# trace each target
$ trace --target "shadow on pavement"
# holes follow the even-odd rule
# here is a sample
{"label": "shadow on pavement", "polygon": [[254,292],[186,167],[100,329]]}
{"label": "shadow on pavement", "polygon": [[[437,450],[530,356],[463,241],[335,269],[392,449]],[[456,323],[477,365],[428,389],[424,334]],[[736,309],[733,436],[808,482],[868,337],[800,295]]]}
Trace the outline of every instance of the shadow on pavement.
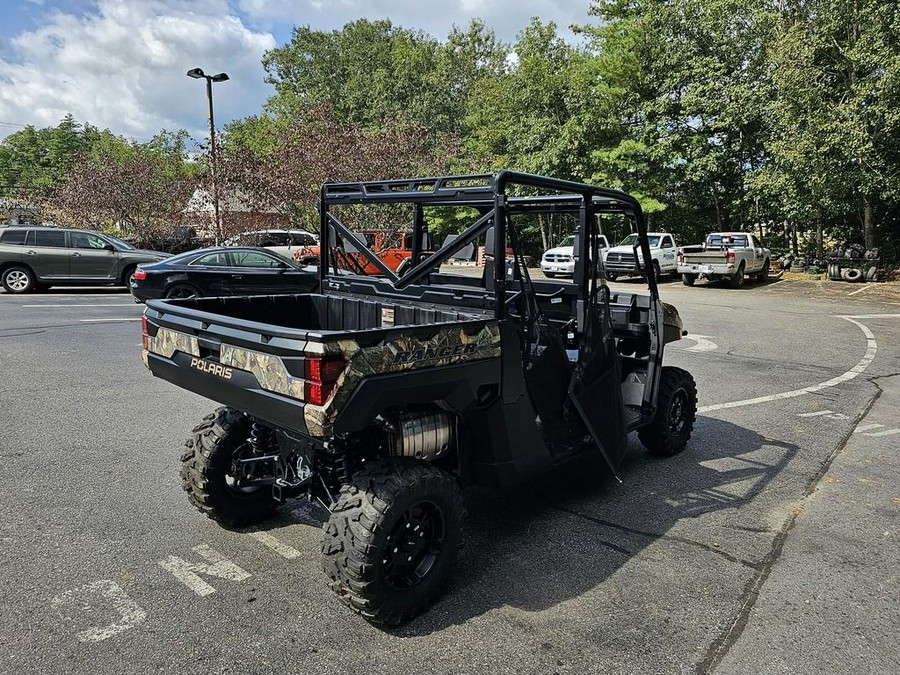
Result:
{"label": "shadow on pavement", "polygon": [[[505,493],[474,489],[467,494],[468,519],[465,546],[460,553],[451,585],[433,610],[392,632],[407,637],[429,634],[506,605],[529,611],[541,611],[594,589],[647,546],[661,538],[680,520],[723,509],[734,509],[755,498],[795,455],[799,447],[765,439],[756,433],[727,422],[711,418],[700,418],[697,425],[702,438],[716,439],[716,445],[699,451],[695,442],[681,455],[670,458],[654,458],[634,448],[619,471],[623,483],[619,485],[600,461],[579,461],[547,475],[546,481]],[[710,548],[711,553],[729,555]]]}

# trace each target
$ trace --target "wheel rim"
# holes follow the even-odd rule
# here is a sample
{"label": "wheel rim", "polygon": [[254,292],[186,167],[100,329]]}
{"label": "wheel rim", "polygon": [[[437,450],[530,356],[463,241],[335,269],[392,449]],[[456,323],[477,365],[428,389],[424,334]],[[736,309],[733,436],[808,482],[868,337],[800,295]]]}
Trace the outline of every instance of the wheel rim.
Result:
{"label": "wheel rim", "polygon": [[425,580],[435,567],[442,551],[446,530],[444,514],[434,502],[423,501],[415,504],[403,513],[387,539],[382,565],[383,572],[386,580],[390,585],[399,590],[409,590],[418,586]]}
{"label": "wheel rim", "polygon": [[29,282],[29,278],[27,274],[20,270],[13,270],[6,274],[6,284],[14,291],[22,291],[28,288]]}
{"label": "wheel rim", "polygon": [[184,299],[197,297],[197,293],[193,288],[182,285],[173,287],[168,293],[166,297],[173,299]]}
{"label": "wheel rim", "polygon": [[226,486],[229,491],[239,496],[247,496],[259,491],[264,486],[256,485],[246,485],[242,484],[244,480],[252,479],[254,469],[263,463],[257,463],[243,464],[240,460],[253,456],[253,451],[249,443],[245,443],[234,452],[230,466],[224,477]]}
{"label": "wheel rim", "polygon": [[674,393],[669,409],[668,424],[670,432],[675,436],[679,436],[683,434],[687,424],[688,395],[686,389],[680,388]]}

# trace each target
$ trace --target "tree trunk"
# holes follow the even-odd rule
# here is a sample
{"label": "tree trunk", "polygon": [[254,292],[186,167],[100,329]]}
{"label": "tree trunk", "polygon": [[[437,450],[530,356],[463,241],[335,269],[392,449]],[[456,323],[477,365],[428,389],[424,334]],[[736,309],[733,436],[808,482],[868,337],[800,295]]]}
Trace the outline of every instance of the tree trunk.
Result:
{"label": "tree trunk", "polygon": [[874,208],[871,197],[867,194],[864,198],[864,243],[867,250],[874,248],[876,244],[874,214]]}
{"label": "tree trunk", "polygon": [[823,225],[824,215],[821,209],[817,213],[817,236],[816,240],[817,244],[817,259],[821,260],[824,258],[823,243]]}
{"label": "tree trunk", "polygon": [[538,215],[539,228],[541,234],[543,249],[545,251],[551,248],[549,241],[550,241],[549,224],[548,219],[545,219],[543,215]]}
{"label": "tree trunk", "polygon": [[791,222],[791,237],[792,251],[794,256],[798,256],[799,254],[797,234],[797,227],[795,222]]}

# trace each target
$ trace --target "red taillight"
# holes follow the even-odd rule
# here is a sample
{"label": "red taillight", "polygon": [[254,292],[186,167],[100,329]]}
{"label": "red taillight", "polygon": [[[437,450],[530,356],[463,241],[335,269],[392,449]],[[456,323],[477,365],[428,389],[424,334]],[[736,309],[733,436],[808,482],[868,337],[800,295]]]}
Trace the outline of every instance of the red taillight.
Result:
{"label": "red taillight", "polygon": [[146,315],[142,315],[141,319],[142,335],[142,346],[144,350],[149,350],[149,336],[147,323],[147,319]]}
{"label": "red taillight", "polygon": [[735,261],[735,252],[729,250],[727,253],[727,262],[732,265]]}
{"label": "red taillight", "polygon": [[146,279],[147,275],[146,271],[139,269],[134,272],[133,277],[136,280],[142,281]]}
{"label": "red taillight", "polygon": [[307,357],[305,365],[306,380],[305,385],[305,397],[306,401],[315,405],[323,405],[327,400],[335,387],[335,383],[344,369],[345,364],[342,359],[319,357]]}

